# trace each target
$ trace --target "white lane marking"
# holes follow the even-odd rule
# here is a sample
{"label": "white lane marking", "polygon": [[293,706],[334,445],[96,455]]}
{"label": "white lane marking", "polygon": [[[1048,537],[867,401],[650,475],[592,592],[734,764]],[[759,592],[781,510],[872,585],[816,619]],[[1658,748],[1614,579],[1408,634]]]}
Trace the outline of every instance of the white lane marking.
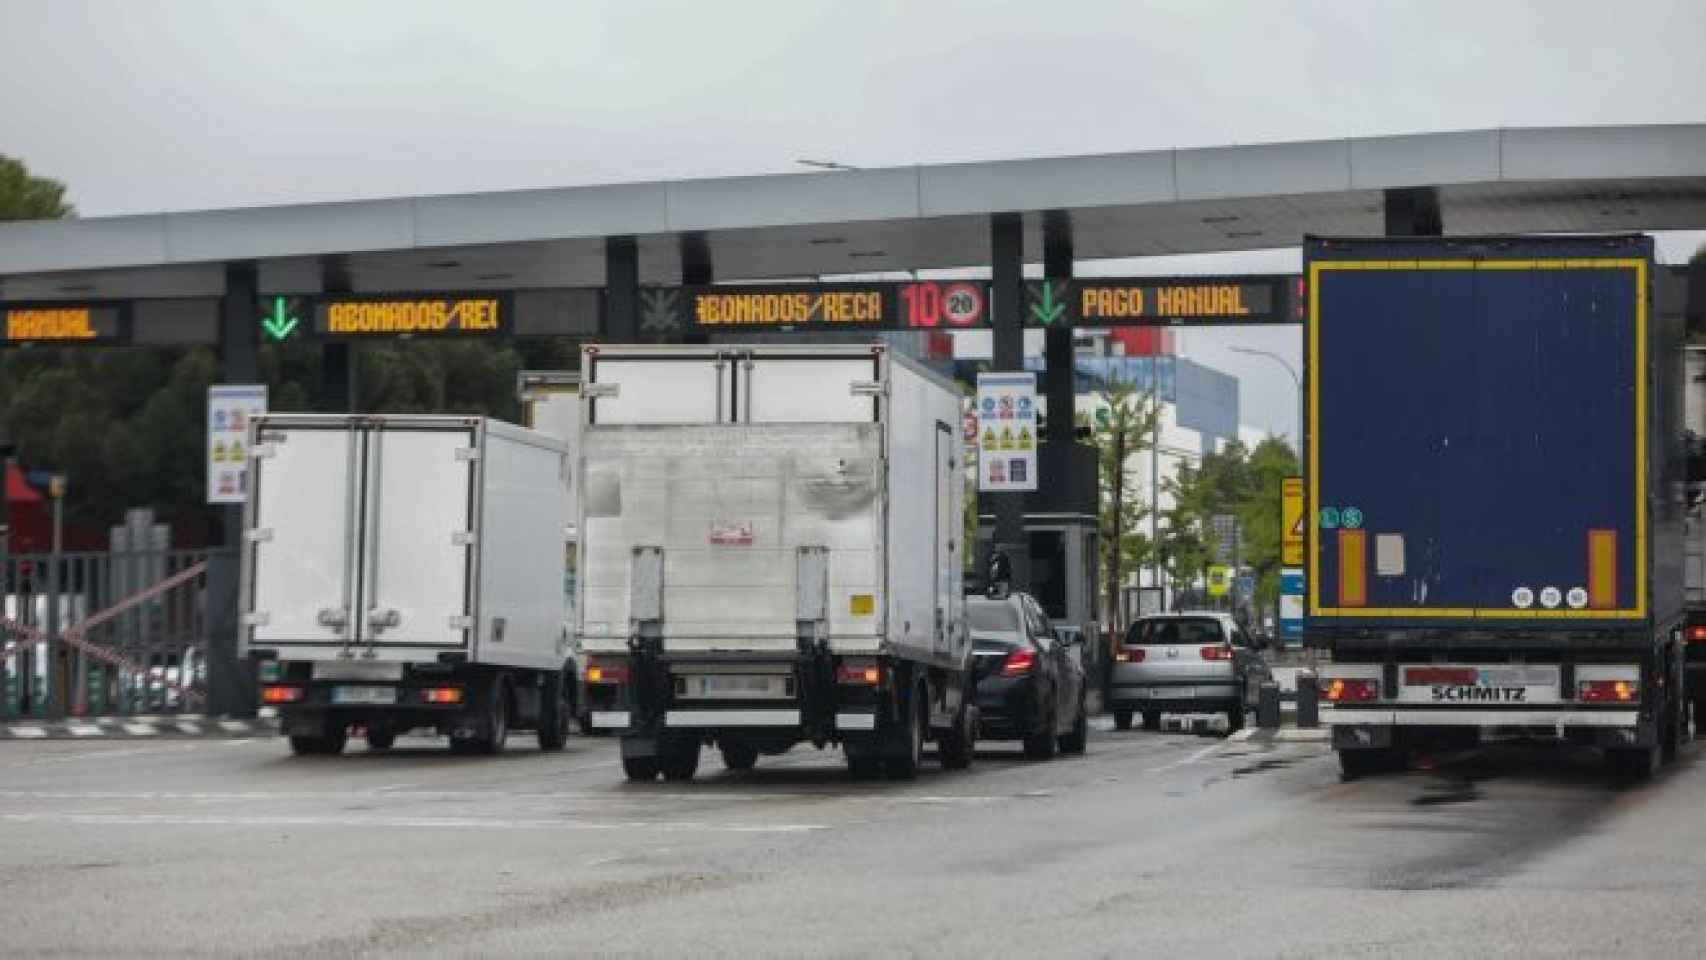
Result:
{"label": "white lane marking", "polygon": [[156,734],[159,730],[150,723],[135,722],[137,723],[126,723],[122,726],[126,733],[136,736],[148,736]]}
{"label": "white lane marking", "polygon": [[1227,737],[1227,740],[1233,742],[1241,742],[1249,740],[1257,731],[1257,728],[1246,727],[1246,728],[1236,732]]}
{"label": "white lane marking", "polygon": [[673,832],[704,832],[745,834],[800,833],[829,829],[829,824],[738,824],[685,821],[589,821],[558,819],[511,819],[434,817],[216,816],[167,814],[152,815],[139,814],[0,813],[0,823],[58,823],[80,825],[143,826],[194,826],[388,828],[420,829],[425,828],[588,831],[639,830]]}
{"label": "white lane marking", "polygon": [[1183,759],[1158,767],[1149,769],[1146,773],[1159,773],[1196,763],[1223,749],[1225,745],[1223,742],[1211,745],[1200,750]]}
{"label": "white lane marking", "polygon": [[202,728],[197,724],[189,722],[179,722],[175,725],[180,732],[191,735],[198,735],[202,732]]}
{"label": "white lane marking", "polygon": [[48,735],[45,728],[38,726],[29,726],[13,725],[8,728],[12,736],[18,738],[44,738]]}
{"label": "white lane marking", "polygon": [[1281,741],[1294,742],[1326,742],[1329,738],[1329,732],[1327,728],[1320,727],[1316,728],[1286,728],[1279,731],[1276,738]]}
{"label": "white lane marking", "polygon": [[105,732],[101,726],[93,724],[73,723],[69,723],[66,728],[68,732],[77,737],[102,736]]}
{"label": "white lane marking", "polygon": [[218,725],[224,731],[233,733],[250,732],[253,726],[247,721],[235,720],[221,720]]}
{"label": "white lane marking", "polygon": [[718,791],[692,792],[683,791],[655,792],[642,790],[605,793],[411,789],[405,786],[363,790],[331,791],[218,792],[0,790],[0,801],[100,801],[229,802],[240,803],[374,799],[456,801],[483,803],[495,801],[600,801],[628,806],[639,800],[743,803],[835,800],[840,802],[929,806],[962,804],[979,805],[1037,796],[1036,792],[1007,795],[893,795],[850,793],[727,793]]}

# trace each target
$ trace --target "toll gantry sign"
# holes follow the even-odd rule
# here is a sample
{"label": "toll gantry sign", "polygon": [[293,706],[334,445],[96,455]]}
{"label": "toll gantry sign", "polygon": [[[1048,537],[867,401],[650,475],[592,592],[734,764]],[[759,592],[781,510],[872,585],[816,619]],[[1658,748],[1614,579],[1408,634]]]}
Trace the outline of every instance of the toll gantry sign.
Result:
{"label": "toll gantry sign", "polygon": [[1296,320],[1285,307],[1287,294],[1286,277],[1097,278],[1029,281],[1025,284],[1025,324],[1032,327],[1098,327],[1132,325],[1158,326],[1285,323]]}
{"label": "toll gantry sign", "polygon": [[73,303],[51,302],[45,303],[0,305],[0,326],[7,345],[19,346],[37,344],[66,345],[108,345],[129,342],[128,304],[120,302],[102,303]]}
{"label": "toll gantry sign", "polygon": [[361,339],[420,336],[500,336],[508,331],[510,309],[508,293],[487,292],[464,294],[393,294],[366,296],[325,295],[319,296],[276,296],[263,298],[259,321],[262,339],[278,343],[311,332],[314,336],[332,339]]}
{"label": "toll gantry sign", "polygon": [[689,332],[725,332],[767,330],[878,330],[981,327],[987,324],[988,289],[983,281],[894,282],[663,287],[644,288],[640,294],[640,330],[643,336],[665,338]]}

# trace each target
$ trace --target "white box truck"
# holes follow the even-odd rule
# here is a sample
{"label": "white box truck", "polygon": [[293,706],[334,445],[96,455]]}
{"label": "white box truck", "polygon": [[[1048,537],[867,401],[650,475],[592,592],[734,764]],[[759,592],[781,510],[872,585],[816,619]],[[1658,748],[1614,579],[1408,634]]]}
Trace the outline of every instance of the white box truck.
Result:
{"label": "white box truck", "polygon": [[952,382],[876,344],[832,347],[588,346],[583,351],[579,463],[581,576],[577,613],[586,701],[593,727],[621,732],[623,768],[631,780],[692,778],[703,745],[716,744],[729,768],[742,769],[802,742],[841,746],[854,775],[914,776],[926,740],[937,741],[944,766],[963,767],[971,760],[976,717],[970,694],[971,655],[962,588],[964,470],[960,461],[960,392]]}
{"label": "white box truck", "polygon": [[570,624],[564,577],[570,467],[566,446],[553,437],[483,417],[269,414],[252,421],[242,564],[242,647],[260,662],[262,703],[277,708],[294,753],[338,753],[356,728],[374,749],[388,748],[401,733],[424,727],[449,736],[453,753],[501,752],[511,729],[534,729],[542,750],[561,749],[574,709],[575,683],[567,669]]}

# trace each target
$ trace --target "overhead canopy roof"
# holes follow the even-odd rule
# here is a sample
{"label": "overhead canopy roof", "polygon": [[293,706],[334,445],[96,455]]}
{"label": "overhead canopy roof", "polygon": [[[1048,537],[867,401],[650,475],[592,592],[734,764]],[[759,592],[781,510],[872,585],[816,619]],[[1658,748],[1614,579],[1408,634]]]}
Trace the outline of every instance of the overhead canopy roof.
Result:
{"label": "overhead canopy roof", "polygon": [[604,283],[604,237],[637,236],[643,283],[678,283],[683,237],[702,238],[717,279],[757,279],[987,264],[990,213],[1024,212],[1027,258],[1039,259],[1041,211],[1067,212],[1079,260],[1294,246],[1304,234],[1362,235],[1383,233],[1383,189],[1437,185],[1448,234],[1706,229],[1706,124],[1473,131],[991,162],[578,187],[144,215],[0,225],[0,297],[7,300],[220,294],[225,260],[258,260],[263,292],[316,292],[327,262],[344,271],[355,291],[598,286]]}

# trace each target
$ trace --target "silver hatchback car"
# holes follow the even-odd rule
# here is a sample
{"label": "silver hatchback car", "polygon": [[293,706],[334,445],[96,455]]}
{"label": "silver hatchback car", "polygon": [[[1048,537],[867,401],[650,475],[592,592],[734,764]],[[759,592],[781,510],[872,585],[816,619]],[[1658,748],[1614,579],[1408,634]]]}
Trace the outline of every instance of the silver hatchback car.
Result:
{"label": "silver hatchback car", "polygon": [[1246,710],[1253,707],[1260,685],[1272,675],[1256,644],[1229,614],[1217,612],[1185,612],[1147,616],[1135,621],[1114,653],[1107,700],[1118,730],[1130,729],[1134,713],[1141,715],[1144,729],[1158,729],[1162,713],[1226,713],[1232,730],[1243,727]]}

